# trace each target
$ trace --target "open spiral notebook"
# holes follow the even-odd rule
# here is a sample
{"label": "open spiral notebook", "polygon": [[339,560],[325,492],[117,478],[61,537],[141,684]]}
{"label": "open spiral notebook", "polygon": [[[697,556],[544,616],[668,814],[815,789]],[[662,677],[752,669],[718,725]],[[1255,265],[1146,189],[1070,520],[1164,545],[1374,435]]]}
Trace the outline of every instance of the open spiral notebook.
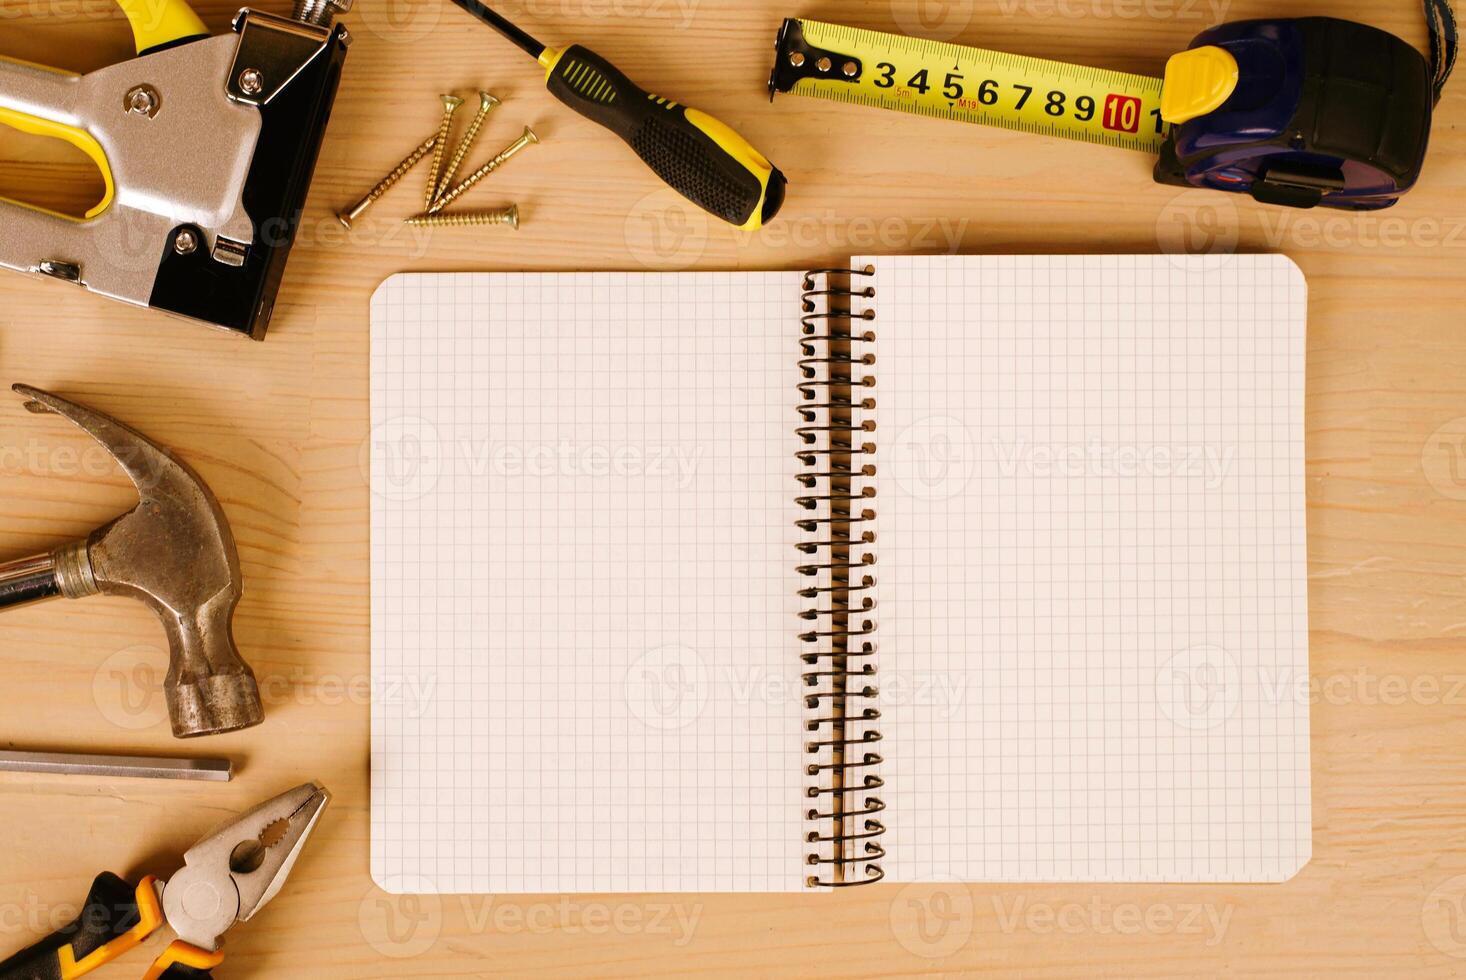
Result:
{"label": "open spiral notebook", "polygon": [[1303,417],[1306,287],[1295,265],[1277,256],[855,257],[849,270],[813,273],[396,275],[372,299],[372,870],[394,892],[793,891],[886,880],[1282,881],[1310,858],[1308,676]]}

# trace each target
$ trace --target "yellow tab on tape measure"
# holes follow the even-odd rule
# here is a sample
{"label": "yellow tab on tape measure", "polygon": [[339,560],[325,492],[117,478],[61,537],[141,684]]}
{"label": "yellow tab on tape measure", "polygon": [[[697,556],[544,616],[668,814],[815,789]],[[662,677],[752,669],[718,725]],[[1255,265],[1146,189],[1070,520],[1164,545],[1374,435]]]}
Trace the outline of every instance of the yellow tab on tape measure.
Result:
{"label": "yellow tab on tape measure", "polygon": [[[1161,115],[1162,79],[800,19],[803,44],[786,28],[775,73],[776,88],[797,94],[1083,141],[1153,153],[1159,153],[1168,127]],[[776,81],[792,71],[801,75],[787,90]]]}

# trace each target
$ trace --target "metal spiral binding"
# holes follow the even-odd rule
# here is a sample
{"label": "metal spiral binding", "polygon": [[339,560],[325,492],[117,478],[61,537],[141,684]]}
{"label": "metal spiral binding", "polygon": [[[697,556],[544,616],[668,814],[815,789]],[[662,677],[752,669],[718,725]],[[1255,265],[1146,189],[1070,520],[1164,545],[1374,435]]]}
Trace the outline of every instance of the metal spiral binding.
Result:
{"label": "metal spiral binding", "polygon": [[[808,709],[807,820],[824,826],[806,833],[809,887],[842,887],[874,883],[885,876],[880,861],[886,854],[879,841],[886,828],[876,816],[882,812],[879,741],[875,653],[875,599],[867,593],[875,587],[874,487],[867,482],[875,475],[874,411],[874,357],[863,348],[875,340],[874,331],[856,326],[876,319],[873,310],[851,311],[852,301],[874,299],[874,288],[854,288],[856,278],[873,276],[874,268],[814,270],[805,276],[799,365],[801,394],[798,459],[801,464],[799,506],[810,514],[797,522],[807,537],[797,548],[806,559],[797,569],[809,581],[798,593],[812,604],[799,615],[810,625],[799,637],[812,651],[802,655]],[[831,285],[834,278],[849,279],[852,286]]]}

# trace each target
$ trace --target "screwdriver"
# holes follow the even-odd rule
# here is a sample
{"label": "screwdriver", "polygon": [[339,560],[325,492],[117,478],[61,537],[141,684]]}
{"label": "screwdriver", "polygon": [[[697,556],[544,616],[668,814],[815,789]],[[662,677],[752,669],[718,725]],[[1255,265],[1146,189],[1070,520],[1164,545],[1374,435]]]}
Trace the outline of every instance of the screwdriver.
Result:
{"label": "screwdriver", "polygon": [[664,182],[712,215],[748,231],[757,230],[774,217],[784,202],[787,179],[767,158],[730,127],[703,112],[644,91],[603,57],[578,44],[564,49],[549,48],[477,0],[453,0],[459,6],[493,28],[537,60],[546,69],[548,90],[572,109],[620,136]]}

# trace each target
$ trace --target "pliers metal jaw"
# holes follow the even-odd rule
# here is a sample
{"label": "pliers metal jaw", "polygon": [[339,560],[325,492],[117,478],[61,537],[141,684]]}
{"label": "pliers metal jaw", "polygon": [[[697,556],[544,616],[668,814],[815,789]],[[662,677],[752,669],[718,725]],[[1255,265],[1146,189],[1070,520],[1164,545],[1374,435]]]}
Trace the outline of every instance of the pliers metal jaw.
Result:
{"label": "pliers metal jaw", "polygon": [[223,961],[222,937],[237,922],[247,921],[279,893],[330,798],[328,792],[317,784],[307,782],[232,819],[197,842],[184,856],[184,866],[166,883],[149,875],[133,887],[114,874],[104,873],[95,880],[81,915],[75,922],[0,963],[0,980],[67,980],[87,974],[141,944],[166,923],[178,936],[144,973],[144,980],[201,980]]}

